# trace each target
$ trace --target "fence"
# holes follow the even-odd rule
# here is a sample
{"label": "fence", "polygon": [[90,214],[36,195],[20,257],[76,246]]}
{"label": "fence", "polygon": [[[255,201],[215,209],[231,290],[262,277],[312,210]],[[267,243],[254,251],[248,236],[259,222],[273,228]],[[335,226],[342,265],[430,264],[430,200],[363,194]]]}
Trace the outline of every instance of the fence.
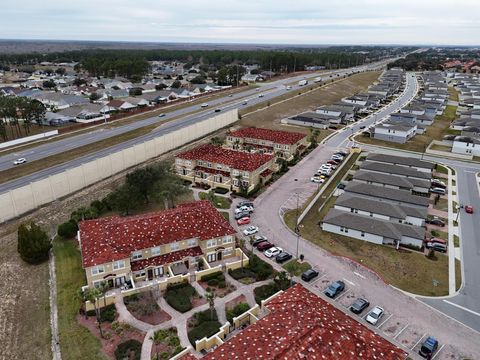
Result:
{"label": "fence", "polygon": [[47,132],[38,134],[9,141],[2,143],[0,143],[0,149],[7,148],[13,146],[18,145],[32,141],[41,139],[57,135],[59,133],[58,130],[55,130]]}
{"label": "fence", "polygon": [[71,168],[43,179],[33,182],[28,185],[0,194],[0,222],[4,222],[34,209],[80,190],[88,186],[122,171],[198,139],[217,130],[230,125],[238,120],[238,109],[232,110],[198,122],[153,139],[97,159],[85,163],[79,166]]}

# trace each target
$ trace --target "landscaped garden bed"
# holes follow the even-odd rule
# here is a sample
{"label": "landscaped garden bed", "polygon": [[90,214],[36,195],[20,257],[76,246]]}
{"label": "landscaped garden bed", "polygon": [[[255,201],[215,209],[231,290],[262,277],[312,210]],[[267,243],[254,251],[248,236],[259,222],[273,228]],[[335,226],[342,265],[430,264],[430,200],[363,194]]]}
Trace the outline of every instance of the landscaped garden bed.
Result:
{"label": "landscaped garden bed", "polygon": [[272,282],[255,288],[254,291],[255,301],[260,305],[262,300],[266,299],[278,292],[278,291],[285,290],[291,286],[291,280],[286,272],[281,272],[276,275]]}
{"label": "landscaped garden bed", "polygon": [[201,339],[205,337],[209,337],[216,333],[219,329],[221,325],[218,321],[217,313],[216,313],[215,309],[211,310],[209,309],[204,311],[196,313],[189,319],[187,324],[188,332],[188,337],[192,345],[195,347],[195,341]]}
{"label": "landscaped garden bed", "polygon": [[180,312],[184,313],[190,310],[195,307],[199,306],[206,303],[206,300],[201,297],[196,291],[194,287],[187,282],[175,284],[169,284],[166,290],[164,296],[167,302],[171,307]]}
{"label": "landscaped garden bed", "polygon": [[235,279],[243,283],[252,283],[252,282],[265,280],[275,275],[275,271],[272,266],[259,258],[259,257],[252,253],[247,254],[250,260],[248,266],[244,266],[243,269],[239,268],[234,270],[229,270],[229,274]]}
{"label": "landscaped garden bed", "polygon": [[171,319],[170,315],[161,309],[156,301],[155,294],[151,291],[131,295],[123,299],[128,311],[136,318],[141,321],[145,322],[152,325],[157,325],[162,323]]}
{"label": "landscaped garden bed", "polygon": [[231,206],[232,200],[229,198],[222,196],[215,195],[215,192],[211,189],[210,192],[199,192],[199,198],[202,200],[210,200],[213,205],[217,208],[222,209],[229,209]]}
{"label": "landscaped garden bed", "polygon": [[165,330],[161,329],[155,331],[152,337],[153,343],[151,355],[152,360],[165,360],[169,359],[185,349],[180,345],[180,340],[177,334],[177,329],[173,327]]}
{"label": "landscaped garden bed", "polygon": [[227,282],[224,275],[221,271],[217,271],[219,272],[212,273],[201,277],[200,281],[198,283],[208,292],[214,292],[217,297],[223,297],[228,294],[232,292],[236,289],[233,285]]}

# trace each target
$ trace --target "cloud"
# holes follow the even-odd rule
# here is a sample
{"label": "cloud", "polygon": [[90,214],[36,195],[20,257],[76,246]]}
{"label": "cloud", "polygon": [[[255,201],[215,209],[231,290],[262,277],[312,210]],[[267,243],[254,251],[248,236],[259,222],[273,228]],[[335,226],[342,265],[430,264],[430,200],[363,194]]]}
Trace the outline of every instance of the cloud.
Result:
{"label": "cloud", "polygon": [[0,29],[0,38],[141,41],[221,42],[323,44],[459,44],[478,45],[480,2],[473,0],[446,1],[420,0],[345,0],[341,2],[320,0],[275,1],[271,0],[215,0],[207,1],[191,0],[187,2],[144,0],[129,1],[123,0],[112,1],[84,0],[79,2],[24,0],[19,5],[17,1],[2,3],[2,25]]}

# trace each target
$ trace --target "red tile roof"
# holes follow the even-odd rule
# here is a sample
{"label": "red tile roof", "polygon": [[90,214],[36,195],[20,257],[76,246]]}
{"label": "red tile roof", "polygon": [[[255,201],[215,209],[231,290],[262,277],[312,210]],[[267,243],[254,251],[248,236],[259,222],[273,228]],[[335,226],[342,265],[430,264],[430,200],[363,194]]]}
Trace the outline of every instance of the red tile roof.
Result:
{"label": "red tile roof", "polygon": [[274,298],[266,305],[270,313],[230,339],[205,356],[205,359],[339,359],[346,360],[369,359],[396,360],[405,359],[407,355],[404,351],[369,329],[308,290],[299,284],[296,285]]}
{"label": "red tile roof", "polygon": [[260,175],[262,177],[266,177],[273,173],[274,172],[270,169],[267,169],[263,171]]}
{"label": "red tile roof", "polygon": [[159,266],[182,260],[186,257],[192,257],[199,256],[203,254],[201,248],[198,246],[195,247],[176,251],[170,253],[141,260],[132,262],[131,267],[132,271],[142,270],[150,266]]}
{"label": "red tile roof", "polygon": [[273,155],[243,152],[224,148],[210,144],[205,144],[185,152],[178,155],[178,158],[189,160],[199,160],[226,165],[233,169],[248,171],[253,171],[269,161],[273,158]]}
{"label": "red tile roof", "polygon": [[143,249],[188,239],[197,238],[204,240],[235,234],[235,230],[231,226],[209,201],[197,201],[179,205],[175,208],[159,212],[127,217],[116,216],[84,221],[79,224],[80,239],[83,264],[84,268],[121,259],[129,258],[132,252]]}
{"label": "red tile roof", "polygon": [[249,127],[251,128],[243,128],[233,132],[229,134],[230,136],[244,138],[250,138],[271,141],[275,143],[286,144],[294,144],[306,137],[305,134],[293,132],[274,130],[259,128]]}

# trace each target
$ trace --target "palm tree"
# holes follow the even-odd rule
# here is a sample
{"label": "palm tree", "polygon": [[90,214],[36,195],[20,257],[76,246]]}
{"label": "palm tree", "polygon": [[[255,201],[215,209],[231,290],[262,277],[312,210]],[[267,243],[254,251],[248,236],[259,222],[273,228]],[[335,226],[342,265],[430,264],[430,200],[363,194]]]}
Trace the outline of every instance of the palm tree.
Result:
{"label": "palm tree", "polygon": [[108,282],[106,281],[102,281],[100,284],[99,289],[103,296],[104,306],[105,308],[106,306],[106,294],[110,288],[110,286]]}
{"label": "palm tree", "polygon": [[210,314],[211,319],[213,322],[213,315],[214,307],[215,293],[213,290],[210,292],[206,292],[205,296],[209,304]]}
{"label": "palm tree", "polygon": [[88,288],[84,290],[84,294],[83,296],[86,300],[91,302],[93,305],[95,310],[96,316],[97,321],[101,338],[103,338],[103,334],[101,326],[101,314],[100,309],[97,305],[97,300],[102,296],[102,292],[97,288],[96,287],[92,288]]}

